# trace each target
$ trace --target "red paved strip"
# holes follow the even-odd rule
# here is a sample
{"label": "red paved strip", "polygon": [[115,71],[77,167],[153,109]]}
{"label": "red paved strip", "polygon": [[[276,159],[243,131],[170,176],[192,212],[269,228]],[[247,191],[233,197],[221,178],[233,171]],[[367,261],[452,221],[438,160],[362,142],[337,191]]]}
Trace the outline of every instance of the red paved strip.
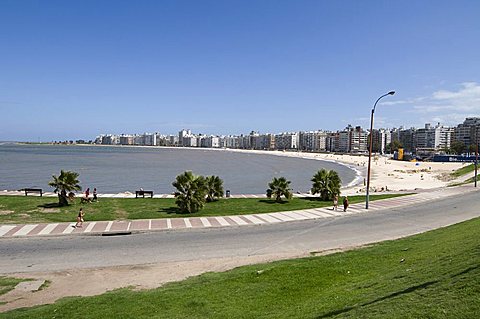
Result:
{"label": "red paved strip", "polygon": [[243,216],[239,215],[237,216],[239,217],[245,221],[246,223],[251,224],[255,224],[253,222]]}
{"label": "red paved strip", "polygon": [[91,232],[104,232],[108,224],[108,222],[97,222],[95,226],[93,228]]}
{"label": "red paved strip", "polygon": [[88,222],[84,222],[81,227],[76,227],[72,232],[72,234],[77,233],[83,233],[86,228],[87,228],[89,223]]}
{"label": "red paved strip", "polygon": [[216,220],[217,219],[213,217],[209,217],[207,218],[210,223],[212,226],[213,227],[219,227],[223,226]]}
{"label": "red paved strip", "polygon": [[172,228],[177,229],[186,228],[185,222],[184,222],[183,218],[172,218],[171,221]]}
{"label": "red paved strip", "polygon": [[193,228],[195,228],[204,227],[202,222],[201,221],[198,217],[194,217],[189,219]]}
{"label": "red paved strip", "polygon": [[156,220],[152,220],[152,230],[165,229],[167,229],[167,223],[166,219],[158,219]]}
{"label": "red paved strip", "polygon": [[147,220],[134,220],[131,225],[130,230],[134,231],[135,230],[148,230],[149,225],[149,221]]}
{"label": "red paved strip", "polygon": [[2,236],[5,237],[11,236],[15,233],[25,225],[17,225],[19,226],[14,226],[16,227],[12,229]]}
{"label": "red paved strip", "polygon": [[129,222],[130,221],[114,221],[110,229],[110,231],[127,231],[128,226]]}
{"label": "red paved strip", "polygon": [[50,233],[50,235],[62,234],[64,230],[68,227],[71,227],[70,224],[66,223],[61,223],[53,229]]}
{"label": "red paved strip", "polygon": [[36,226],[33,230],[28,233],[28,236],[33,236],[38,234],[41,230],[45,228],[48,224],[40,224]]}

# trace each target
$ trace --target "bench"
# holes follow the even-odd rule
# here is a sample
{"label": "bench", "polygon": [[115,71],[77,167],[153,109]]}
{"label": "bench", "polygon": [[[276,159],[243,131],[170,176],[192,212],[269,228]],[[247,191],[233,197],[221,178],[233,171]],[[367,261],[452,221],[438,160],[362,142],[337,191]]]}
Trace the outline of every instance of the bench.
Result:
{"label": "bench", "polygon": [[81,204],[84,203],[91,203],[92,201],[92,199],[91,198],[81,197]]}
{"label": "bench", "polygon": [[145,198],[145,195],[150,195],[151,198],[153,198],[153,191],[146,191],[140,190],[142,191],[136,191],[136,198],[140,197]]}
{"label": "bench", "polygon": [[39,193],[42,198],[43,193],[42,189],[36,188],[26,188],[24,189],[25,195],[26,197],[28,193]]}

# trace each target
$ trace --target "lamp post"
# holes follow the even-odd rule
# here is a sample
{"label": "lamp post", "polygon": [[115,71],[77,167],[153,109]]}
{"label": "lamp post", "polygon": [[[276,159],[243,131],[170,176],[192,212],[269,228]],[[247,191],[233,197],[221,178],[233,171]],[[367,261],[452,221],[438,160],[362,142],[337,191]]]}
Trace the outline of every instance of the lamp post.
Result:
{"label": "lamp post", "polygon": [[477,179],[478,163],[478,141],[476,141],[476,149],[475,166],[474,183],[474,187],[477,187]]}
{"label": "lamp post", "polygon": [[371,162],[372,149],[373,139],[373,126],[374,114],[376,106],[380,99],[381,99],[386,96],[395,94],[395,91],[391,91],[381,96],[377,99],[371,112],[371,116],[369,146],[369,155],[368,166],[367,175],[366,196],[366,207],[364,208],[368,209],[369,207],[369,192],[370,182]]}

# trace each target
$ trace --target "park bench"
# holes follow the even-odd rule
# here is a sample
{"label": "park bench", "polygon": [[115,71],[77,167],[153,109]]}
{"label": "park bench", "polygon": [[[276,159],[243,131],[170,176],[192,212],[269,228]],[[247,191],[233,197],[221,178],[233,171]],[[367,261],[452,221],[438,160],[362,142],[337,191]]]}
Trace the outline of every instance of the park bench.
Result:
{"label": "park bench", "polygon": [[136,198],[140,197],[145,198],[145,195],[150,195],[151,198],[153,198],[153,191],[149,191],[139,190],[141,191],[136,191]]}
{"label": "park bench", "polygon": [[25,195],[26,197],[28,194],[29,193],[39,193],[42,198],[43,193],[42,189],[38,188],[26,188],[24,189]]}
{"label": "park bench", "polygon": [[86,203],[91,203],[92,201],[92,199],[90,198],[85,197],[81,197],[81,204]]}

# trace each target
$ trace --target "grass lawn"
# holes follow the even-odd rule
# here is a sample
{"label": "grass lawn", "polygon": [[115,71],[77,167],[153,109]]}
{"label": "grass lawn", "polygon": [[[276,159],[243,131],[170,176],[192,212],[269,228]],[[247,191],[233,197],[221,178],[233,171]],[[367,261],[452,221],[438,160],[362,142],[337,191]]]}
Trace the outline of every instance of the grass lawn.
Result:
{"label": "grass lawn", "polygon": [[475,165],[474,164],[470,164],[468,165],[458,169],[451,173],[451,176],[457,178],[459,177],[467,174],[474,171],[475,167]]}
{"label": "grass lawn", "polygon": [[[75,219],[80,207],[84,208],[85,220],[90,221],[132,219],[169,218],[182,217],[236,215],[255,213],[264,213],[323,207],[333,205],[330,201],[326,202],[313,198],[294,198],[288,202],[278,203],[272,200],[251,198],[243,199],[229,198],[206,204],[203,210],[197,213],[188,215],[181,213],[175,204],[175,199],[158,199],[154,198],[134,199],[101,198],[99,202],[80,205],[80,199],[76,198],[76,203],[66,207],[57,207],[57,198],[50,197],[0,196],[0,223],[6,224],[11,223],[71,222]],[[399,196],[404,194],[371,195],[370,200],[375,200]],[[365,196],[353,196],[348,198],[351,204],[365,201]]]}
{"label": "grass lawn", "polygon": [[240,267],[224,273],[208,273],[179,282],[168,284],[158,289],[134,292],[127,288],[92,297],[62,299],[54,304],[18,310],[0,315],[0,318],[123,318],[456,318],[478,318],[480,313],[480,219],[474,219],[460,224],[395,241],[387,241],[365,248],[336,254]]}
{"label": "grass lawn", "polygon": [[[463,182],[449,184],[448,187],[461,186],[459,185],[473,184],[475,179],[475,176],[469,178]],[[480,181],[480,175],[477,174],[477,182]]]}
{"label": "grass lawn", "polygon": [[19,283],[23,281],[27,281],[25,279],[9,278],[11,277],[0,276],[0,295],[2,295],[8,292],[13,289]]}

